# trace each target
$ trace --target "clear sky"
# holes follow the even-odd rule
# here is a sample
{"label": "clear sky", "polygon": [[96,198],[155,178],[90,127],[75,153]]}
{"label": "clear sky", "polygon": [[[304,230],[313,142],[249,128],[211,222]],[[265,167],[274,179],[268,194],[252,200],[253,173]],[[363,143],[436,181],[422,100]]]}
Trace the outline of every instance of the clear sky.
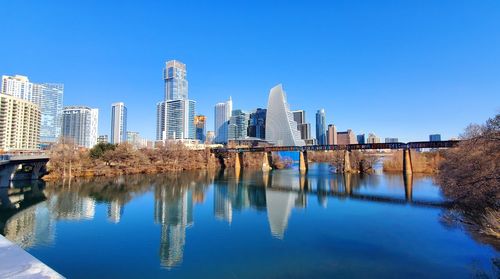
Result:
{"label": "clear sky", "polygon": [[325,108],[328,123],[335,123],[340,130],[351,128],[356,134],[374,132],[381,137],[399,137],[400,141],[427,140],[430,133],[441,133],[444,138],[456,136],[471,122],[482,122],[500,111],[500,1],[421,0],[379,1],[216,1],[45,1],[0,0],[2,35],[0,42],[0,74],[24,74],[35,82],[59,82],[65,85],[64,105],[85,105],[100,108],[99,134],[110,134],[110,107],[113,102],[124,101],[128,108],[128,128],[154,140],[155,132],[155,104],[163,98],[162,69],[166,60],[177,59],[187,64],[190,98],[197,101],[197,113],[208,115],[208,129],[213,129],[213,105],[232,96],[233,107],[247,110],[267,106],[267,97],[271,86],[282,83],[286,91],[291,108],[306,110],[307,119],[314,127],[316,109]]}

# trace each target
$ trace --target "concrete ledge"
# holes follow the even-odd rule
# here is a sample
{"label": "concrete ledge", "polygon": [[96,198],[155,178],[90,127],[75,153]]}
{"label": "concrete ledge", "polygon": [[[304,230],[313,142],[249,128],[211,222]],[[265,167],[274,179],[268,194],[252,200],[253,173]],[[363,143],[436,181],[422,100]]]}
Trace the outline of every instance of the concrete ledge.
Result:
{"label": "concrete ledge", "polygon": [[30,278],[65,278],[49,267],[34,257],[18,246],[14,244],[1,235],[0,236],[0,278]]}

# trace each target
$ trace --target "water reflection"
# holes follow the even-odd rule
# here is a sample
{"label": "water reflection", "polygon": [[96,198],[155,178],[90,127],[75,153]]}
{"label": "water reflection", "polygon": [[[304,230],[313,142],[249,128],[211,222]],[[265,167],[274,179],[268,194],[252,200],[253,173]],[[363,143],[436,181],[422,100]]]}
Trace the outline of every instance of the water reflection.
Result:
{"label": "water reflection", "polygon": [[[53,185],[46,188],[37,184],[28,187],[0,189],[1,213],[4,226],[2,230],[5,236],[25,248],[41,245],[51,245],[56,239],[55,224],[59,221],[89,221],[96,218],[99,204],[106,204],[106,218],[110,224],[119,224],[122,219],[126,218],[125,209],[128,203],[136,197],[151,192],[154,198],[153,221],[160,227],[159,252],[160,265],[169,269],[180,265],[183,260],[186,241],[186,232],[194,223],[194,204],[205,203],[207,193],[213,193],[213,215],[215,219],[232,224],[236,212],[253,210],[266,213],[270,236],[284,240],[293,211],[307,207],[308,196],[313,196],[322,207],[327,208],[331,197],[387,203],[401,203],[412,202],[416,205],[432,205],[425,202],[415,202],[412,197],[414,177],[398,177],[376,175],[334,174],[319,168],[305,175],[293,170],[266,172],[248,170],[240,171],[228,170],[220,172],[201,172],[161,175],[143,175],[105,179],[97,179]],[[378,188],[389,189],[398,189],[395,196],[390,192],[379,191]]]}

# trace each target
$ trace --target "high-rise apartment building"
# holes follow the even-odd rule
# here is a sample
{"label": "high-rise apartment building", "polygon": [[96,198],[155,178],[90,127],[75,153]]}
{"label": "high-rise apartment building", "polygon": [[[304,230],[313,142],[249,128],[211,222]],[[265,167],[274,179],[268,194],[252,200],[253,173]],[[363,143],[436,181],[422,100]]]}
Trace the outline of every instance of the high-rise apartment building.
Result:
{"label": "high-rise apartment building", "polygon": [[2,76],[1,93],[12,96],[32,102],[38,105],[40,109],[41,117],[40,138],[41,142],[55,142],[61,133],[62,119],[63,99],[64,85],[55,83],[33,83],[29,81],[28,77],[19,75],[11,76],[6,76]]}
{"label": "high-rise apartment building", "polygon": [[249,118],[249,114],[243,111],[238,109],[239,110],[233,110],[232,113],[228,126],[228,140],[232,140],[243,139],[248,136],[247,135],[248,126]]}
{"label": "high-rise apartment building", "polygon": [[215,143],[220,143],[225,144],[228,140],[228,129],[229,121],[231,117],[232,113],[232,101],[231,97],[225,102],[215,104],[214,118],[215,138]]}
{"label": "high-rise apartment building", "polygon": [[254,112],[250,113],[249,120],[247,135],[250,137],[256,138],[265,139],[265,133],[266,119],[267,109],[257,108]]}
{"label": "high-rise apartment building", "polygon": [[195,139],[196,131],[194,120],[195,112],[195,101],[188,99],[188,86],[186,65],[176,60],[166,61],[166,66],[164,70],[165,92],[165,97],[163,102],[157,103],[157,127],[156,136],[157,140],[162,140]]}
{"label": "high-rise apartment building", "polygon": [[99,137],[98,135],[97,143],[109,143],[108,136],[109,135],[100,135]]}
{"label": "high-rise apartment building", "polygon": [[41,114],[38,105],[26,100],[5,94],[0,94],[0,150],[27,150],[38,149],[39,145]]}
{"label": "high-rise apartment building", "polygon": [[301,139],[301,135],[297,128],[297,122],[293,119],[293,115],[286,100],[286,95],[281,84],[279,84],[271,89],[269,94],[267,111],[266,122],[266,141],[279,146],[301,146],[305,145],[305,141]]}
{"label": "high-rise apartment building", "polygon": [[346,130],[348,131],[342,132],[337,132],[337,139],[338,145],[357,144],[357,140],[356,136],[351,129]]}
{"label": "high-rise apartment building", "polygon": [[202,143],[204,143],[206,139],[205,131],[206,129],[206,116],[202,115],[198,115],[194,117],[195,126],[195,130],[196,128],[195,135],[196,133],[195,138],[201,142]]}
{"label": "high-rise apartment building", "polygon": [[328,124],[327,137],[327,144],[330,145],[336,145],[338,141],[337,140],[337,129],[335,125],[331,124],[329,126]]}
{"label": "high-rise apartment building", "polygon": [[111,118],[111,144],[117,144],[125,142],[127,139],[127,109],[123,102],[112,103]]}
{"label": "high-rise apartment building", "polygon": [[69,139],[72,139],[76,145],[88,148],[92,148],[97,143],[98,123],[98,109],[81,106],[71,106],[63,108],[63,117],[62,136]]}
{"label": "high-rise apartment building", "polygon": [[320,145],[326,145],[327,143],[326,130],[326,119],[325,110],[321,109],[317,111],[316,116],[316,132],[317,144]]}

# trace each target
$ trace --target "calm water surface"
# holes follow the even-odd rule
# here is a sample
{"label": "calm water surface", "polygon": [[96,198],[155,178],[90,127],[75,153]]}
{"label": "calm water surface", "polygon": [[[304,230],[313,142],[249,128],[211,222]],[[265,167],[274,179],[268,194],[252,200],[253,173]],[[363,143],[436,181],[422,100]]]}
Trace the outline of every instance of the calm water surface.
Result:
{"label": "calm water surface", "polygon": [[259,171],[245,170],[238,174],[229,169],[225,173],[191,172],[178,175],[169,174],[102,179],[62,185],[32,184],[25,188],[0,189],[0,228],[5,236],[68,278],[322,278],[343,277],[364,278],[368,277],[391,278],[467,278],[480,276],[497,277],[495,263],[500,255],[493,247],[477,242],[463,230],[445,225],[441,217],[446,210],[438,205],[444,200],[430,177],[414,176],[405,182],[401,175],[374,174],[369,176],[332,174],[326,164],[312,165],[308,174],[301,176],[296,169],[273,171],[268,176]]}

